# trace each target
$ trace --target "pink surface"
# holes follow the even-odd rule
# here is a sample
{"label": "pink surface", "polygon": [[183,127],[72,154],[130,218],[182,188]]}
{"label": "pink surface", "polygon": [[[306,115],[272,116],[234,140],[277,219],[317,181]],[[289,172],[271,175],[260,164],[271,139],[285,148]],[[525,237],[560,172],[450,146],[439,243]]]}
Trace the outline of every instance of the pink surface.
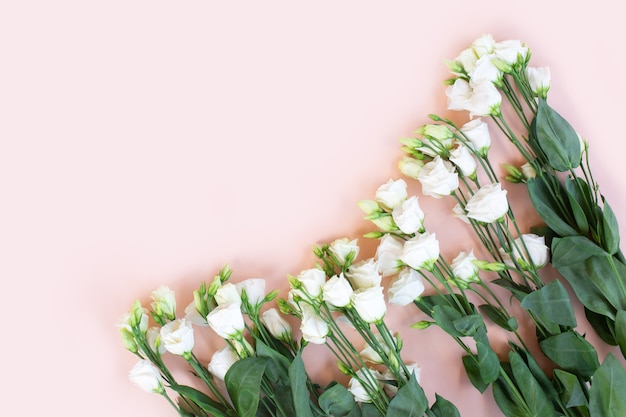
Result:
{"label": "pink surface", "polygon": [[[307,2],[250,2],[228,6],[205,2],[116,1],[98,2],[4,2],[0,7],[0,272],[3,284],[3,398],[0,415],[19,407],[20,415],[111,416],[175,416],[164,400],[137,389],[126,377],[136,358],[122,347],[115,324],[137,297],[147,303],[150,292],[163,283],[176,291],[182,308],[202,280],[208,280],[227,262],[234,271],[234,280],[263,276],[272,288],[287,289],[287,277],[313,265],[312,245],[344,236],[355,238],[372,229],[355,202],[372,197],[376,187],[399,174],[395,165],[401,156],[399,140],[427,121],[427,113],[446,114],[443,81],[448,75],[443,59],[452,58],[478,36],[489,31],[498,39],[523,39],[532,50],[534,66],[550,65],[553,79],[549,101],[589,140],[595,176],[626,231],[626,196],[622,191],[626,145],[622,134],[626,28],[610,1],[596,1],[581,9],[566,2],[528,1],[510,7],[501,1],[455,2]],[[497,415],[490,394],[479,395],[464,378],[458,349],[435,328],[419,333],[406,327],[417,319],[412,308],[389,312],[392,327],[405,336],[405,354],[422,365],[421,383],[431,399],[436,391],[456,403],[464,417]],[[453,256],[469,235],[456,236],[446,217],[428,202],[428,226],[441,236],[444,255]],[[330,359],[311,361],[312,372],[323,378],[334,363]]]}

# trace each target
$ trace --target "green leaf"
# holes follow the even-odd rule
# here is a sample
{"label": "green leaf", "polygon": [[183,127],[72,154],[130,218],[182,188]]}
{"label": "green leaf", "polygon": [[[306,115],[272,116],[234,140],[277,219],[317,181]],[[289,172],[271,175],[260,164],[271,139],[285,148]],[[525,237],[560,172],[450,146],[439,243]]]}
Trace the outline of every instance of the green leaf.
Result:
{"label": "green leaf", "polygon": [[626,358],[626,311],[621,310],[616,313],[615,327],[615,331],[616,339],[618,346],[619,346],[623,356]]}
{"label": "green leaf", "polygon": [[436,417],[460,417],[460,413],[454,404],[437,394],[435,394],[435,401],[431,409],[432,413]]}
{"label": "green leaf", "polygon": [[476,343],[479,366],[479,371],[481,379],[485,384],[489,384],[493,382],[498,378],[500,365],[498,356],[488,344],[478,340]]}
{"label": "green leaf", "polygon": [[589,274],[587,265],[583,263],[570,266],[557,268],[559,273],[566,279],[571,286],[578,300],[583,304],[585,308],[598,315],[606,316],[612,320],[615,318],[615,308],[613,308],[601,291],[592,281],[588,279]]}
{"label": "green leaf", "polygon": [[581,148],[577,133],[569,123],[557,112],[549,106],[545,100],[540,99],[535,122],[535,134],[538,143],[548,160],[548,162],[553,169],[563,172],[579,166],[581,159]]}
{"label": "green leaf", "polygon": [[620,243],[619,226],[614,212],[606,201],[604,197],[602,197],[603,204],[602,227],[602,242],[606,250],[612,255],[618,252]]}
{"label": "green leaf", "polygon": [[593,382],[589,394],[589,408],[591,416],[626,416],[626,385],[626,372],[623,367],[613,355],[609,353],[602,364],[593,375]]}
{"label": "green leaf", "polygon": [[563,333],[550,337],[540,342],[540,346],[544,354],[564,370],[586,377],[590,377],[595,372],[599,365],[597,353],[595,349],[590,343],[577,333],[573,331],[568,331]]}
{"label": "green leaf", "polygon": [[310,393],[307,384],[307,375],[305,369],[304,363],[301,357],[301,352],[300,350],[289,366],[289,379],[291,387],[296,414],[297,417],[313,417],[310,404]]}
{"label": "green leaf", "polygon": [[582,208],[584,212],[589,224],[593,225],[597,223],[596,219],[597,213],[591,189],[585,180],[581,178],[568,176],[565,180],[565,188],[568,194],[577,201],[578,205]]}
{"label": "green leaf", "polygon": [[462,357],[462,361],[466,374],[468,378],[472,384],[479,392],[484,393],[487,388],[490,384],[484,383],[480,373],[480,368],[478,363],[478,359],[477,355],[466,355]]}
{"label": "green leaf", "polygon": [[239,360],[232,365],[225,376],[225,384],[229,395],[237,412],[240,417],[251,417],[255,416],[258,406],[260,397],[262,378],[269,359],[258,357],[247,357]]}
{"label": "green leaf", "polygon": [[586,278],[592,282],[601,292],[604,297],[615,310],[626,309],[626,295],[623,290],[626,286],[626,266],[611,256],[608,255],[604,256],[594,256],[586,260],[585,264],[586,268]]}
{"label": "green leaf", "polygon": [[561,238],[554,238],[552,246],[552,254],[551,263],[556,268],[575,265],[583,262],[587,259],[593,256],[604,256],[609,254],[606,251],[591,240],[583,236],[568,236]]}
{"label": "green leaf", "polygon": [[512,373],[517,386],[521,392],[530,416],[539,417],[553,417],[554,412],[554,408],[540,385],[530,371],[527,365],[522,358],[516,351],[512,351],[509,355]]}
{"label": "green leaf", "polygon": [[576,228],[579,234],[584,235],[588,234],[589,228],[589,222],[586,214],[582,207],[575,197],[566,190],[566,193],[570,207],[571,213],[573,214],[574,220],[576,224]]}
{"label": "green leaf", "polygon": [[521,306],[537,317],[541,322],[550,323],[550,322],[569,327],[575,327],[577,323],[569,295],[566,290],[560,282],[555,280],[526,296],[521,302]]}
{"label": "green leaf", "polygon": [[558,369],[554,369],[554,377],[557,384],[559,386],[560,396],[562,400],[568,408],[583,406],[587,406],[588,402],[584,391],[577,376],[571,373]]}
{"label": "green leaf", "polygon": [[512,342],[508,342],[512,348],[524,361],[527,365],[530,371],[548,397],[549,398],[553,398],[558,394],[552,382],[543,369],[539,365],[531,353]]}
{"label": "green leaf", "polygon": [[265,372],[265,374],[271,382],[277,383],[288,384],[289,378],[288,374],[289,360],[284,356],[269,346],[259,339],[256,339],[256,350],[257,356],[267,358],[271,361],[267,365]]}
{"label": "green leaf", "polygon": [[435,305],[432,310],[432,317],[442,329],[450,335],[454,337],[460,337],[464,336],[463,333],[459,332],[454,325],[455,321],[456,321],[462,318],[462,316],[460,312],[454,308],[448,305]]}
{"label": "green leaf", "polygon": [[347,388],[340,384],[335,384],[322,393],[319,398],[318,403],[321,409],[328,415],[335,415],[342,416],[347,414],[355,407],[356,403],[353,396]]}
{"label": "green leaf", "polygon": [[618,344],[616,339],[615,330],[615,323],[610,317],[600,314],[594,312],[585,307],[584,309],[585,315],[589,323],[598,336],[606,343],[610,345],[615,346]]}
{"label": "green leaf", "polygon": [[361,403],[361,417],[380,417],[381,415],[378,410],[373,404],[369,403]]}
{"label": "green leaf", "polygon": [[489,304],[483,304],[478,307],[480,311],[488,317],[492,321],[497,325],[502,328],[508,331],[515,331],[517,328],[517,323],[514,317],[509,317],[499,309]]}
{"label": "green leaf", "polygon": [[213,414],[217,417],[227,417],[228,415],[226,407],[221,403],[213,399],[197,389],[184,385],[172,384],[170,388],[182,396],[187,398],[190,400],[203,410]]}
{"label": "green leaf", "polygon": [[536,210],[546,225],[560,236],[568,236],[577,235],[577,231],[563,219],[569,217],[568,213],[563,213],[554,193],[562,194],[562,190],[555,191],[551,189],[539,178],[535,178],[527,181],[527,185],[530,198]]}
{"label": "green leaf", "polygon": [[510,386],[500,377],[492,386],[492,390],[495,402],[505,417],[528,417],[528,413],[526,407],[512,398],[518,398],[511,392],[516,389]]}
{"label": "green leaf", "polygon": [[399,388],[398,392],[390,401],[386,416],[391,417],[399,416],[408,417],[422,417],[428,408],[428,401],[423,390],[417,381],[414,373],[413,372],[406,384]]}
{"label": "green leaf", "polygon": [[457,331],[465,336],[472,336],[480,329],[485,327],[482,317],[478,314],[471,315],[465,316],[458,319],[453,322],[454,327]]}

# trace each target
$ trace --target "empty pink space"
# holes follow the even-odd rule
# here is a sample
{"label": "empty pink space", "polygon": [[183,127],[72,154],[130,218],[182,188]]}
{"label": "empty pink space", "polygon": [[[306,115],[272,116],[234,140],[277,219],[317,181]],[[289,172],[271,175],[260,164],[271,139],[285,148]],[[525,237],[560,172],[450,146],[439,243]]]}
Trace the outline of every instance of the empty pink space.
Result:
{"label": "empty pink space", "polygon": [[[593,173],[626,232],[626,198],[622,186],[626,146],[622,138],[623,113],[624,23],[611,1],[597,1],[578,8],[570,3],[531,0],[509,5],[500,1],[390,2],[240,2],[233,4],[194,1],[6,2],[0,5],[0,270],[4,287],[3,388],[2,415],[43,415],[52,412],[69,416],[174,416],[176,412],[157,396],[143,392],[127,379],[136,358],[123,347],[116,324],[136,299],[148,304],[151,291],[164,284],[176,292],[181,313],[202,281],[209,281],[226,263],[233,269],[233,281],[262,277],[285,298],[289,287],[287,277],[314,266],[313,245],[344,237],[360,239],[363,257],[373,254],[374,244],[361,236],[373,229],[356,202],[372,198],[379,185],[401,177],[397,164],[402,156],[400,138],[408,137],[433,114],[461,118],[447,109],[444,80],[450,76],[445,64],[481,34],[490,33],[498,40],[520,39],[531,49],[533,65],[551,67],[550,104],[566,117],[589,143]],[[405,339],[404,355],[421,365],[421,383],[432,402],[436,392],[455,403],[464,417],[499,415],[490,392],[481,395],[469,384],[461,366],[461,350],[437,328],[419,331],[408,327],[423,318],[416,309],[391,307],[388,313],[389,325]],[[478,245],[461,221],[450,218],[450,204],[420,196],[429,228],[436,232],[446,259]],[[312,346],[304,357],[312,375],[321,381],[344,380],[324,346]],[[538,220],[521,188],[512,186],[508,193],[526,225]],[[206,327],[198,341],[206,347],[205,362],[219,346]],[[495,144],[495,160],[520,163],[507,147]],[[418,184],[409,180],[411,192],[419,193]]]}

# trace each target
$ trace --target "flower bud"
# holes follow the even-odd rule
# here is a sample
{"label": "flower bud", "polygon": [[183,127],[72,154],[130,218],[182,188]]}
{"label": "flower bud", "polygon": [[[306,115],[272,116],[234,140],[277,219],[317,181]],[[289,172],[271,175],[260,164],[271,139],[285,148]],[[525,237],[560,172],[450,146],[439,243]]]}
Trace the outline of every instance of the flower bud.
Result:
{"label": "flower bud", "polygon": [[291,326],[285,319],[281,317],[277,309],[275,308],[270,308],[262,313],[260,319],[262,324],[265,326],[272,336],[279,340],[290,342],[292,337],[292,330]]}
{"label": "flower bud", "polygon": [[436,323],[431,321],[422,320],[411,325],[410,326],[411,328],[420,329],[425,329]]}
{"label": "flower bud", "polygon": [[165,286],[160,286],[158,289],[152,292],[151,297],[153,301],[151,304],[151,308],[156,315],[167,318],[169,320],[174,320],[176,312],[176,303],[174,291]]}

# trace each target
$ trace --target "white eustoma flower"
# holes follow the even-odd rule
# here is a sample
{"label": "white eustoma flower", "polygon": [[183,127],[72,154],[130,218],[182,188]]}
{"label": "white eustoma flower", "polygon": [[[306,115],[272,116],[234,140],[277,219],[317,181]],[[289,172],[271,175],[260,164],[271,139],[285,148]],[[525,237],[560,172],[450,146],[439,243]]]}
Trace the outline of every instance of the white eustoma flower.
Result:
{"label": "white eustoma flower", "polygon": [[476,118],[464,124],[460,129],[460,130],[466,137],[468,141],[467,146],[471,147],[475,151],[480,155],[485,156],[492,145],[487,123],[483,122],[481,118]]}
{"label": "white eustoma flower", "polygon": [[272,336],[279,340],[287,341],[291,340],[292,328],[290,324],[280,315],[279,311],[275,308],[270,308],[261,313],[260,317],[261,323],[265,326]]}
{"label": "white eustoma flower", "polygon": [[231,303],[222,304],[211,311],[207,316],[207,321],[210,327],[221,337],[225,339],[236,338],[240,335],[244,328],[245,324],[241,310],[241,304],[236,302],[229,302]]}
{"label": "white eustoma flower", "polygon": [[462,207],[461,207],[460,203],[458,203],[453,207],[452,211],[454,217],[458,218],[464,222],[468,224],[471,224],[470,220],[467,218],[467,214],[464,208]]}
{"label": "white eustoma flower", "polygon": [[[460,52],[453,62],[452,69],[454,74],[460,75],[464,75],[472,71],[475,65],[478,58],[472,48],[468,48]],[[461,68],[454,68],[458,65]]]}
{"label": "white eustoma flower", "polygon": [[357,239],[351,240],[347,238],[340,238],[332,242],[329,246],[329,250],[334,256],[339,264],[340,265],[344,265],[350,255],[354,259],[356,258],[359,252],[359,247],[357,243]]}
{"label": "white eustoma flower", "polygon": [[448,100],[448,104],[447,109],[457,111],[462,111],[467,110],[467,106],[470,99],[472,95],[472,89],[470,86],[469,82],[464,79],[458,78],[453,84],[447,87],[445,92]]}
{"label": "white eustoma flower", "polygon": [[185,318],[189,320],[193,325],[200,326],[208,326],[208,323],[206,322],[206,318],[201,315],[196,308],[195,302],[193,301],[189,304],[188,304],[184,311],[185,313]]}
{"label": "white eustoma flower", "polygon": [[265,294],[266,281],[261,278],[251,278],[235,284],[237,291],[241,297],[243,291],[245,291],[249,304],[253,306],[257,305],[263,301]]}
{"label": "white eustoma flower", "polygon": [[373,258],[368,258],[351,265],[346,273],[346,277],[352,285],[352,288],[357,289],[367,288],[381,285],[382,278],[376,260]]}
{"label": "white eustoma flower", "polygon": [[387,276],[397,274],[401,266],[400,258],[403,248],[404,240],[396,237],[390,234],[386,234],[380,239],[378,247],[377,246],[375,257],[379,272],[381,272],[383,276]]}
{"label": "white eustoma flower", "polygon": [[423,229],[423,224],[425,215],[420,207],[417,196],[411,196],[402,203],[394,208],[392,212],[392,217],[395,223],[402,232],[406,234],[413,234]]}
{"label": "white eustoma flower", "polygon": [[[363,368],[356,371],[356,375],[349,380],[348,385],[348,389],[354,397],[355,401],[367,403],[373,401],[368,392],[369,391],[376,391],[380,385],[379,381],[384,377],[378,370]],[[364,385],[370,388],[369,389],[365,389]]]}
{"label": "white eustoma flower", "polygon": [[423,268],[430,269],[438,258],[440,253],[438,239],[437,241],[435,233],[426,232],[411,239],[406,241],[404,244],[403,251],[400,258],[402,262],[414,269],[419,270]]}
{"label": "white eustoma flower", "polygon": [[492,223],[502,218],[508,211],[509,207],[507,197],[507,191],[502,189],[500,183],[492,183],[483,186],[470,198],[465,206],[467,217],[483,223]]}
{"label": "white eustoma flower", "polygon": [[298,282],[302,285],[303,289],[306,293],[312,297],[316,297],[320,295],[322,290],[322,287],[326,281],[326,275],[324,271],[320,269],[316,268],[310,268],[301,272],[297,277]]}
{"label": "white eustoma flower", "polygon": [[407,185],[405,181],[401,179],[394,180],[390,178],[386,183],[380,186],[375,193],[375,199],[383,206],[391,210],[403,202],[407,197]]}
{"label": "white eustoma flower", "polygon": [[420,173],[418,179],[422,186],[422,190],[423,194],[438,198],[449,195],[458,188],[459,184],[458,180],[458,176],[452,163],[448,162],[438,156],[426,164]]}
{"label": "white eustoma flower", "polygon": [[160,336],[161,342],[166,350],[171,353],[177,355],[183,355],[192,351],[194,344],[194,331],[191,322],[184,318],[169,322],[160,329]]}
{"label": "white eustoma flower", "polygon": [[[160,327],[152,327],[147,330],[146,335],[146,340],[149,346],[153,352],[157,352],[162,355],[166,352],[166,348],[160,340]],[[158,346],[156,345],[158,341]]]}
{"label": "white eustoma flower", "polygon": [[520,167],[522,172],[524,176],[527,180],[535,178],[537,175],[537,173],[533,166],[530,163],[526,162]]}
{"label": "white eustoma flower", "polygon": [[496,86],[491,81],[480,81],[475,83],[471,83],[471,93],[469,99],[466,103],[464,110],[469,111],[471,118],[478,116],[486,116],[491,115],[495,116],[500,114],[500,108],[502,101],[502,97]]}
{"label": "white eustoma flower", "polygon": [[454,276],[458,279],[465,282],[476,282],[478,279],[479,269],[472,261],[477,259],[474,255],[472,250],[468,253],[464,252],[460,252],[456,258],[455,257],[450,266],[451,266]]}
{"label": "white eustoma flower", "polygon": [[164,316],[172,321],[175,317],[176,310],[176,306],[175,293],[171,289],[165,286],[160,286],[159,288],[152,292],[151,297],[153,301],[151,305],[152,310],[159,316]]}
{"label": "white eustoma flower", "polygon": [[545,98],[550,87],[551,81],[551,75],[549,67],[526,67],[526,73],[531,89],[536,96]]}
{"label": "white eustoma flower", "polygon": [[302,316],[300,329],[304,340],[311,343],[318,344],[325,344],[329,331],[328,324],[319,316],[318,316],[313,308],[307,304],[302,304]]}
{"label": "white eustoma flower", "polygon": [[[125,314],[120,320],[117,325],[118,328],[123,329],[128,332],[132,335],[133,333],[132,326],[130,325],[131,317],[132,312],[130,312]],[[145,308],[142,308],[141,318],[138,324],[139,329],[143,334],[148,330],[149,322],[149,317]]]}
{"label": "white eustoma flower", "polygon": [[[383,360],[374,348],[369,345],[365,345],[367,346],[358,353],[364,361],[376,364],[383,364],[384,362]],[[378,332],[375,337],[377,344],[381,347],[383,351],[387,356],[390,354],[391,350],[382,336]]]}
{"label": "white eustoma flower", "polygon": [[[506,265],[514,266],[513,258],[514,260],[523,267],[527,264],[531,264],[538,268],[544,267],[549,262],[549,249],[545,242],[545,237],[530,233],[532,234],[524,234],[513,242],[511,254],[507,253],[501,248],[500,252]],[[526,251],[528,252],[528,256],[526,255]]]}
{"label": "white eustoma flower", "polygon": [[476,173],[477,165],[476,159],[466,146],[460,144],[456,148],[451,151],[449,159],[457,166],[458,170],[466,177],[472,177]]}
{"label": "white eustoma flower", "polygon": [[496,67],[492,61],[493,55],[484,55],[477,61],[473,69],[469,73],[470,81],[470,85],[475,83],[479,83],[485,81],[500,85],[503,74],[503,72]]}
{"label": "white eustoma flower", "polygon": [[400,272],[397,277],[392,283],[388,290],[388,299],[390,303],[402,306],[405,306],[411,303],[422,294],[425,288],[421,276],[416,270],[409,268],[403,268]]}
{"label": "white eustoma flower", "polygon": [[229,345],[217,351],[213,354],[211,359],[207,367],[209,372],[214,376],[220,379],[220,380],[224,380],[226,374],[232,365],[240,359],[237,354]]}
{"label": "white eustoma flower", "polygon": [[324,285],[322,289],[323,296],[323,300],[331,306],[338,308],[345,307],[349,305],[351,301],[351,296],[353,292],[353,289],[349,281],[344,276],[342,272],[340,275],[336,275],[329,279]]}
{"label": "white eustoma flower", "polygon": [[386,306],[382,286],[361,289],[354,291],[352,295],[352,305],[362,319],[368,323],[374,323],[382,320],[386,312]]}
{"label": "white eustoma flower", "polygon": [[402,174],[411,178],[416,179],[418,178],[420,172],[424,166],[425,162],[409,156],[404,156],[398,163],[398,168]]}
{"label": "white eustoma flower", "polygon": [[163,383],[163,379],[158,369],[148,360],[142,359],[137,362],[129,372],[129,380],[138,386],[138,387],[147,392],[154,393],[162,393],[164,390]]}
{"label": "white eustoma flower", "polygon": [[495,49],[496,43],[492,35],[490,34],[484,34],[479,37],[472,43],[471,48],[474,51],[475,55],[479,58],[485,55],[488,55],[493,53]]}
{"label": "white eustoma flower", "polygon": [[241,299],[240,294],[235,284],[231,283],[227,283],[218,288],[214,297],[217,304],[220,305],[232,303],[241,303]]}
{"label": "white eustoma flower", "polygon": [[506,41],[497,42],[494,46],[494,54],[500,59],[508,64],[512,66],[525,60],[528,54],[529,50],[521,41],[517,40],[504,40]]}

